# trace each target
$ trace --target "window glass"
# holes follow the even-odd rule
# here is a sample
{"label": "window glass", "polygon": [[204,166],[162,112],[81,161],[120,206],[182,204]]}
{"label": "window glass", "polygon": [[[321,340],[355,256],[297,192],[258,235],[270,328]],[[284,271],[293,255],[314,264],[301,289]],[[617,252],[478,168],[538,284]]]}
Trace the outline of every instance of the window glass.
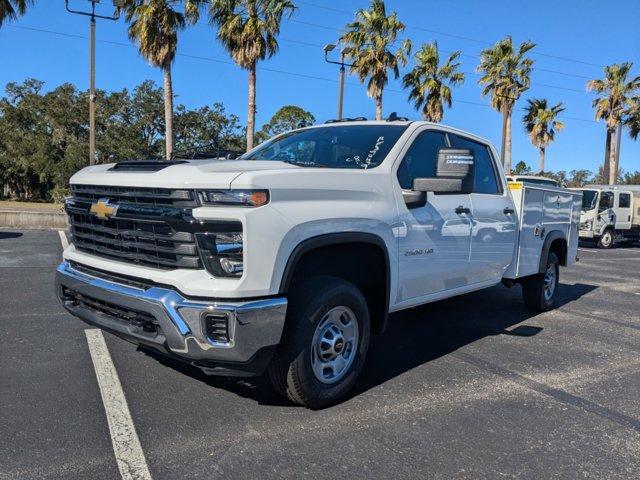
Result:
{"label": "window glass", "polygon": [[263,143],[253,151],[242,156],[240,160],[280,161],[306,167],[362,169],[374,168],[381,163],[406,129],[406,125],[381,125],[330,125],[314,128],[293,131]]}
{"label": "window glass", "polygon": [[582,200],[582,211],[588,211],[594,209],[596,205],[597,197],[597,191],[591,190],[582,190],[583,195]]}
{"label": "window glass", "polygon": [[629,208],[630,206],[630,194],[622,193],[619,196],[619,202],[618,206],[621,208]]}
{"label": "window glass", "polygon": [[501,193],[496,179],[496,175],[491,157],[487,146],[483,144],[452,134],[449,134],[452,148],[463,148],[472,150],[475,157],[475,168],[474,193],[481,193],[492,194]]}
{"label": "window glass", "polygon": [[437,155],[439,149],[447,147],[445,134],[441,132],[431,131],[426,131],[421,133],[414,141],[405,155],[397,171],[397,177],[400,184],[401,188],[409,190],[413,188],[413,180],[416,178],[432,178],[436,176]]}
{"label": "window glass", "polygon": [[614,204],[614,193],[610,191],[603,191],[600,196],[600,201],[599,210],[602,211],[611,208],[613,208]]}

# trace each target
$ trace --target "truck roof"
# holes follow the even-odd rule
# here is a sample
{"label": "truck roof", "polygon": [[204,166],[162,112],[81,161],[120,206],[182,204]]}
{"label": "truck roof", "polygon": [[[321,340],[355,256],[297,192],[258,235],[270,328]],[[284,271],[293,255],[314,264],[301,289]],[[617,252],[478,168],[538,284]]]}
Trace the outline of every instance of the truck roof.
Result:
{"label": "truck roof", "polygon": [[520,181],[528,181],[526,180],[535,181],[543,181],[549,183],[553,183],[557,185],[559,182],[552,178],[541,176],[531,175],[527,175],[509,174],[506,179],[517,179]]}
{"label": "truck roof", "polygon": [[591,185],[586,185],[581,189],[589,189],[610,190],[623,190],[635,192],[640,192],[640,185],[608,185],[595,184]]}
{"label": "truck roof", "polygon": [[302,128],[324,128],[343,127],[369,125],[390,125],[413,126],[418,127],[429,126],[441,130],[453,133],[457,133],[469,137],[486,144],[493,145],[489,140],[467,131],[462,130],[458,128],[439,123],[425,121],[423,120],[408,120],[404,119],[396,120],[357,120],[332,121],[328,123],[316,124]]}

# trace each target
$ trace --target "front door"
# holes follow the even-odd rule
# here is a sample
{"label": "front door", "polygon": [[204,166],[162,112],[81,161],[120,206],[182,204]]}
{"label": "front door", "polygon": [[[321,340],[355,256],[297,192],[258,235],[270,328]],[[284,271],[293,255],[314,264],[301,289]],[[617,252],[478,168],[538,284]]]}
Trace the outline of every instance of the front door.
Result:
{"label": "front door", "polygon": [[473,283],[490,282],[498,282],[513,260],[517,234],[516,227],[516,214],[508,192],[504,190],[497,170],[497,164],[488,145],[459,135],[449,134],[449,139],[452,147],[469,149],[474,153],[475,161],[474,187],[471,196],[471,203],[473,211],[473,219],[471,235],[470,274],[470,279]]}
{"label": "front door", "polygon": [[[399,206],[401,228],[396,229],[399,251],[399,283],[398,302],[419,303],[417,299],[439,292],[467,286],[470,282],[468,275],[472,217],[470,196],[466,194],[440,194],[427,193],[425,205],[408,207],[403,201]],[[401,155],[397,170],[397,188],[407,191],[411,190],[415,178],[435,178],[438,149],[449,146],[445,133],[435,130],[423,130],[417,132]]]}
{"label": "front door", "polygon": [[615,226],[616,217],[614,208],[615,204],[615,195],[613,191],[600,191],[598,206],[598,212],[594,224],[594,232],[597,234],[602,235],[605,229],[611,227]]}

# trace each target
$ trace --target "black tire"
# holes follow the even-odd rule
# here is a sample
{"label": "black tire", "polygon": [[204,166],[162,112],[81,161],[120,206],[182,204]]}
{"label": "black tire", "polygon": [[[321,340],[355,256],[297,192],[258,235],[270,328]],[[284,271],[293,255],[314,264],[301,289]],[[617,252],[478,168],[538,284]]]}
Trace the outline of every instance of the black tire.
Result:
{"label": "black tire", "polygon": [[[545,273],[533,275],[525,279],[521,283],[524,303],[529,309],[540,312],[551,310],[554,307],[557,294],[559,279],[559,262],[558,258],[554,252],[549,252],[545,269]],[[546,287],[547,274],[551,268],[553,271],[553,283],[550,295]]]}
{"label": "black tire", "polygon": [[[358,288],[345,280],[328,276],[319,276],[310,279],[301,286],[292,290],[290,295],[286,323],[280,345],[268,369],[269,376],[276,390],[294,402],[307,407],[317,409],[334,403],[346,394],[355,384],[364,363],[369,346],[370,328],[369,312],[365,298]],[[329,311],[345,306],[354,314],[358,329],[358,345],[352,347],[353,358],[349,367],[342,376],[333,383],[324,383],[317,378],[312,366],[312,346],[316,330]]]}
{"label": "black tire", "polygon": [[601,237],[597,241],[597,247],[603,249],[609,249],[613,247],[614,243],[614,235],[612,229],[606,229]]}

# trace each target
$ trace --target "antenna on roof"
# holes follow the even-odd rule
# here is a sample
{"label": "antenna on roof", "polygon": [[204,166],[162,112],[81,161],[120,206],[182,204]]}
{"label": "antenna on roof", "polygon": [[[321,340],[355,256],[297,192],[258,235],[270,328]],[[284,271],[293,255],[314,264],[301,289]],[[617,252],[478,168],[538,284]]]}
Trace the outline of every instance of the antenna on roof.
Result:
{"label": "antenna on roof", "polygon": [[397,114],[397,112],[393,112],[388,116],[389,117],[385,120],[389,122],[398,121],[407,121],[410,120],[406,117],[399,117]]}

